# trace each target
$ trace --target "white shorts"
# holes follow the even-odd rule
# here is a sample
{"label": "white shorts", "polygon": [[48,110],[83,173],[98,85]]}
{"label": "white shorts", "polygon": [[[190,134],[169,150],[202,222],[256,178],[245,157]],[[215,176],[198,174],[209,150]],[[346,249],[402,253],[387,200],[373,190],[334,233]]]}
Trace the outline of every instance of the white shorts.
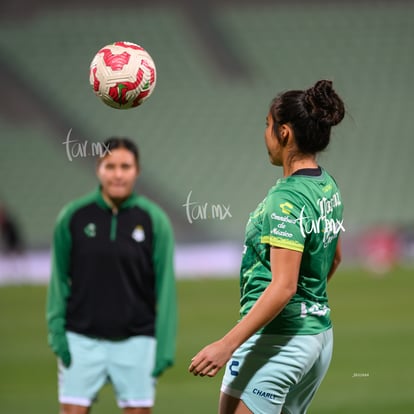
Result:
{"label": "white shorts", "polygon": [[144,336],[137,336],[117,341],[92,338],[68,331],[67,335],[72,362],[69,368],[65,368],[59,360],[59,403],[86,406],[90,406],[95,399],[99,391],[106,382],[111,382],[115,390],[118,406],[122,408],[129,407],[150,407],[154,406],[156,380],[152,375],[155,363],[156,340],[152,337]]}
{"label": "white shorts", "polygon": [[283,410],[283,414],[305,414],[328,369],[332,355],[333,341],[332,328],[319,334],[290,336],[280,335],[254,335],[237,349],[228,363],[224,374],[221,391],[235,398],[241,399],[254,414],[278,414]]}

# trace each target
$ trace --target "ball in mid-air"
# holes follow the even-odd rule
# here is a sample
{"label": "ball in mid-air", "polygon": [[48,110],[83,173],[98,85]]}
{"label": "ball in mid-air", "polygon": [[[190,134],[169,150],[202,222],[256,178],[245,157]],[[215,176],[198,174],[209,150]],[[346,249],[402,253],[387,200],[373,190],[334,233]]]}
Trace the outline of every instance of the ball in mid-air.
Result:
{"label": "ball in mid-air", "polygon": [[104,103],[113,108],[122,109],[127,109],[139,106],[152,94],[156,84],[156,68],[153,60],[147,51],[142,47],[136,44],[124,41],[110,44],[100,49],[96,54],[91,63],[89,81],[95,93]]}

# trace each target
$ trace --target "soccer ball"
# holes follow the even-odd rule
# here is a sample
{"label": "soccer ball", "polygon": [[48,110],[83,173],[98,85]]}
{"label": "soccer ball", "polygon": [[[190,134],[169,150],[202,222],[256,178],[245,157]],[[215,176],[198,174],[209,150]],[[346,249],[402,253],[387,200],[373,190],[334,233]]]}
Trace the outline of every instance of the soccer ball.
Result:
{"label": "soccer ball", "polygon": [[147,51],[142,47],[136,44],[129,42],[116,42],[102,48],[97,52],[90,65],[90,83],[96,95],[106,104],[113,108],[122,109],[127,109],[135,107],[142,104],[152,93],[156,84],[156,68],[153,60]]}

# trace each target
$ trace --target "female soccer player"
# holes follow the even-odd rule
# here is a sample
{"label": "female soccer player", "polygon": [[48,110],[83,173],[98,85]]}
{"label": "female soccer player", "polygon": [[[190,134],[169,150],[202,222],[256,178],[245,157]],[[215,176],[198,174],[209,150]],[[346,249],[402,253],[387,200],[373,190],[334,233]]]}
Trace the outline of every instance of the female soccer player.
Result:
{"label": "female soccer player", "polygon": [[331,81],[321,80],[308,90],[292,90],[279,95],[272,101],[266,121],[265,140],[271,164],[283,167],[283,176],[250,216],[246,229],[245,245],[241,267],[241,321],[223,337],[202,349],[192,360],[189,371],[196,375],[212,377],[227,363],[222,384],[219,408],[220,414],[300,414],[305,413],[328,368],[332,352],[332,330],[326,290],[328,280],[336,270],[341,258],[339,235],[344,228],[342,214],[343,209],[341,196],[335,180],[316,162],[316,155],[327,147],[330,140],[331,127],[338,124],[344,117],[344,104],[333,89]]}
{"label": "female soccer player", "polygon": [[97,174],[100,185],[94,192],[67,205],[59,215],[54,232],[52,274],[48,292],[47,315],[49,343],[59,360],[59,397],[61,414],[87,414],[100,389],[109,380],[116,391],[118,404],[125,414],[149,414],[154,403],[155,379],[174,361],[176,328],[176,296],[173,263],[173,234],[170,222],[161,208],[143,196],[134,194],[134,185],[139,173],[138,149],[132,141],[124,138],[112,138],[105,142],[105,155],[98,161]]}

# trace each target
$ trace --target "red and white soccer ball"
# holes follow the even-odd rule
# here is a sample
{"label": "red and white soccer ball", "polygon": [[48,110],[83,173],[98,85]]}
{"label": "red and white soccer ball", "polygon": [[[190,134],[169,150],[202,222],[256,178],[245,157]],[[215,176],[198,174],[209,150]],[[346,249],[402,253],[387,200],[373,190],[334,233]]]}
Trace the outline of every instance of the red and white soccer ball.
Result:
{"label": "red and white soccer ball", "polygon": [[141,105],[153,93],[156,83],[156,68],[153,60],[147,51],[142,47],[136,44],[128,42],[115,42],[104,47],[99,50],[93,59],[90,66],[90,83],[96,95],[106,104],[113,108],[122,109],[128,109]]}

